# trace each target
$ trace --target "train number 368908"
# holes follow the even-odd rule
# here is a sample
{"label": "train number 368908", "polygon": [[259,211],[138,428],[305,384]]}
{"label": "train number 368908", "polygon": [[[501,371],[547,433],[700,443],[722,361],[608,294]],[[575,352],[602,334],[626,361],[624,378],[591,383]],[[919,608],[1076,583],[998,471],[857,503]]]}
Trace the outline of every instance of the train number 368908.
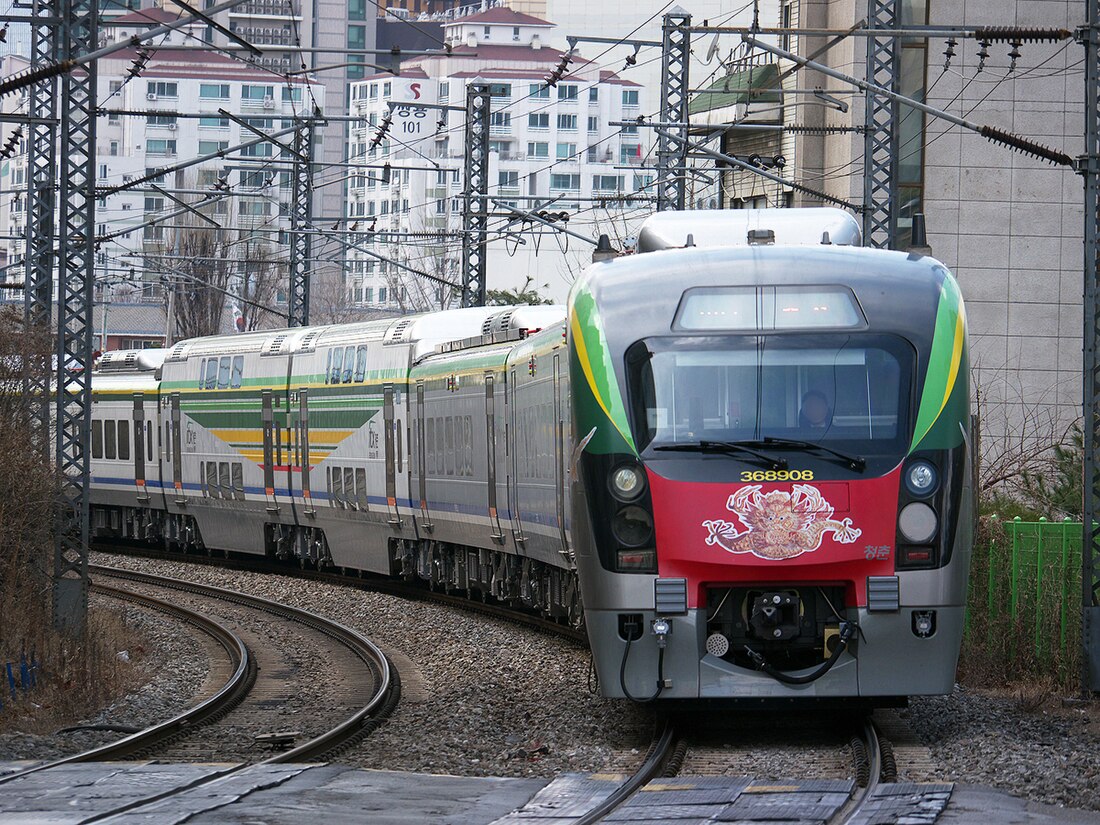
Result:
{"label": "train number 368908", "polygon": [[811,481],[815,478],[812,470],[796,470],[741,471],[741,482],[774,482],[797,481]]}

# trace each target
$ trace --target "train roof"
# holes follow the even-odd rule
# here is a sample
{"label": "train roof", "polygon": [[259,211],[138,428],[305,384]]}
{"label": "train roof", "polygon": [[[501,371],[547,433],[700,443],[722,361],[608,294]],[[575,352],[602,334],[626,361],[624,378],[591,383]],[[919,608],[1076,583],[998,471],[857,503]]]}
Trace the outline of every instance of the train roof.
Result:
{"label": "train roof", "polygon": [[162,348],[151,348],[149,349],[136,349],[109,351],[103,354],[99,359],[95,367],[96,371],[102,373],[141,372],[154,372],[161,367],[169,351]]}
{"label": "train roof", "polygon": [[771,244],[779,246],[808,246],[828,244],[857,246],[861,244],[860,225],[850,213],[836,207],[808,207],[804,208],[665,211],[652,215],[640,226],[637,249],[638,253],[694,246],[703,247],[720,247]]}
{"label": "train roof", "polygon": [[911,253],[835,245],[808,247],[770,245],[717,248],[683,248],[617,258],[589,266],[575,284],[569,300],[574,308],[580,301],[594,302],[605,327],[633,340],[652,335],[666,335],[673,331],[674,319],[686,291],[694,288],[840,286],[852,290],[871,329],[891,330],[921,338],[934,319],[943,283],[952,276],[943,264],[932,257]]}
{"label": "train roof", "polygon": [[162,360],[170,363],[186,361],[191,358],[257,352],[263,355],[281,355],[311,352],[322,346],[340,346],[380,340],[384,346],[405,345],[411,347],[413,360],[426,356],[451,342],[489,343],[483,337],[499,340],[508,337],[508,331],[523,332],[534,331],[564,320],[565,307],[516,305],[462,308],[396,318],[335,325],[269,330],[184,340],[175,344]]}

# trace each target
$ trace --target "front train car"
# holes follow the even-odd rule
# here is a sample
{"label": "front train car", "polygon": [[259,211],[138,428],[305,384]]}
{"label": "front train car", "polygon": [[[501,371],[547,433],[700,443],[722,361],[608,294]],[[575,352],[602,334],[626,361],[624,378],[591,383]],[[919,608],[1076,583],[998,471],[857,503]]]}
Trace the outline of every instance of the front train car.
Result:
{"label": "front train car", "polygon": [[973,523],[966,323],[958,284],[944,266],[930,257],[836,245],[784,246],[762,231],[741,247],[665,249],[594,265],[575,286],[570,301],[569,335],[574,425],[573,535],[590,639],[604,695],[640,699],[767,699],[860,697],[885,705],[907,695],[946,693],[952,688],[961,638]]}

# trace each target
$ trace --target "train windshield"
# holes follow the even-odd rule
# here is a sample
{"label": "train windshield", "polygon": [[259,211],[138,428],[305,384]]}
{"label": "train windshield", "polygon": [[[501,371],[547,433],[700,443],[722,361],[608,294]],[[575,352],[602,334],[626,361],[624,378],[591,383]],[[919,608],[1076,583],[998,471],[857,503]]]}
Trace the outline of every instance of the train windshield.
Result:
{"label": "train windshield", "polygon": [[652,339],[640,342],[628,351],[636,433],[640,446],[708,440],[737,441],[768,437],[793,439],[881,454],[896,452],[906,439],[913,352],[905,342],[890,335],[829,335],[715,336]]}

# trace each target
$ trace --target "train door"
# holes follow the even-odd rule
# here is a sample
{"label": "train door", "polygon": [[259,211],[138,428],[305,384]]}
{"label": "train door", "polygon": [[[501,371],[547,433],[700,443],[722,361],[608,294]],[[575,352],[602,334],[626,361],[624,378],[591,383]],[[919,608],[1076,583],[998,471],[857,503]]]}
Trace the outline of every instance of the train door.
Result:
{"label": "train door", "polygon": [[170,459],[172,464],[173,486],[176,497],[175,503],[179,505],[186,505],[186,500],[184,496],[182,459],[182,445],[180,395],[177,391],[170,394],[170,416],[169,425],[170,435],[169,442]]}
{"label": "train door", "polygon": [[433,528],[427,502],[426,431],[424,401],[425,388],[422,381],[418,381],[416,388],[416,439],[417,443],[416,458],[416,464],[418,480],[418,493],[421,515],[421,527],[430,532]]}
{"label": "train door", "polygon": [[384,450],[386,481],[386,496],[389,523],[396,527],[400,526],[401,522],[397,501],[396,484],[396,440],[397,436],[394,415],[394,388],[392,384],[384,384],[383,389],[384,439]]}
{"label": "train door", "polygon": [[146,481],[146,426],[144,406],[144,393],[133,393],[133,405],[132,426],[134,442],[133,447],[134,475],[137,501],[142,504],[146,504],[150,501]]}
{"label": "train door", "polygon": [[269,389],[263,389],[261,393],[262,412],[263,462],[264,486],[268,512],[277,513],[280,509],[275,487],[276,443],[278,436],[278,428],[275,421],[273,403],[273,392]]}
{"label": "train door", "polygon": [[564,446],[564,422],[562,396],[562,385],[559,354],[555,353],[553,360],[553,379],[554,413],[553,425],[554,435],[554,462],[556,509],[562,553],[568,559],[569,551],[565,523],[566,501],[566,485]]}
{"label": "train door", "polygon": [[504,538],[498,514],[497,501],[496,429],[496,424],[494,390],[495,378],[491,372],[485,374],[485,396],[487,451],[487,504],[490,521],[491,535],[494,541],[501,542]]}
{"label": "train door", "polygon": [[293,435],[294,444],[292,455],[288,455],[287,462],[292,468],[297,467],[300,474],[299,492],[295,497],[304,514],[312,517],[317,513],[312,500],[310,443],[309,436],[309,388],[301,388],[296,393],[292,392],[288,411],[293,421],[288,421],[288,429]]}
{"label": "train door", "polygon": [[506,400],[510,390],[510,405],[508,412],[509,469],[508,486],[513,538],[518,545],[525,542],[521,520],[518,487],[518,459],[517,455],[519,439],[519,434],[517,426],[517,389],[516,370],[512,367],[510,387],[506,387]]}

